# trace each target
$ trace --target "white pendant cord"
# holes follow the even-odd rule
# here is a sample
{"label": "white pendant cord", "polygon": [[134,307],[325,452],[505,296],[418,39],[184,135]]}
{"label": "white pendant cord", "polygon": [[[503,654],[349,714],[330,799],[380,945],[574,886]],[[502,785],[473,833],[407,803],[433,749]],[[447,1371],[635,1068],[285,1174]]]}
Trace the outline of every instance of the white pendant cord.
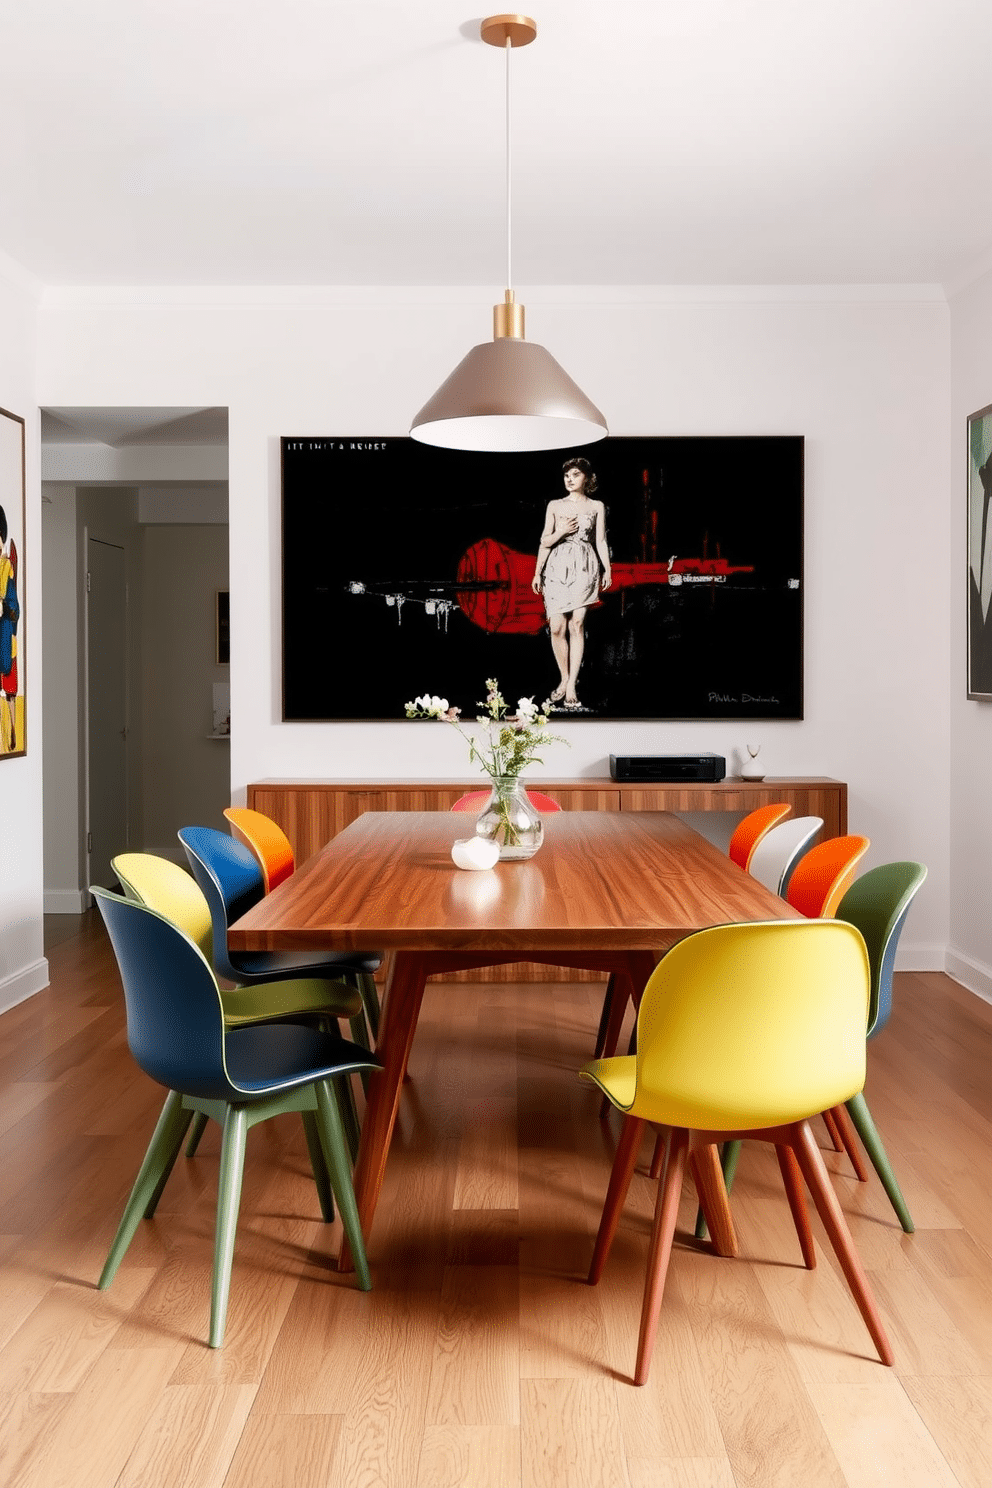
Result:
{"label": "white pendant cord", "polygon": [[505,89],[506,140],[505,144],[506,166],[506,227],[507,245],[506,290],[512,292],[511,262],[511,98],[510,77],[512,44],[509,35],[505,41],[505,52],[506,66]]}

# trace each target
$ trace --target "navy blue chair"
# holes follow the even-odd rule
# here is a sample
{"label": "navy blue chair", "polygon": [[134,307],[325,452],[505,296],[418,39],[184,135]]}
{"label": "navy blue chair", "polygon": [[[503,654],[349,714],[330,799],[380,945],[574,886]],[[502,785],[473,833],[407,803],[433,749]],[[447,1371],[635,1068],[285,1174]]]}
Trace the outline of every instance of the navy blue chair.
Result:
{"label": "navy blue chair", "polygon": [[278,1021],[226,1029],[219,985],[199,947],[170,921],[152,909],[99,888],[92,889],[112,941],[124,987],[129,1047],[140,1068],[169,1092],[99,1280],[101,1291],[110,1285],[143,1216],[151,1219],[194,1115],[219,1121],[223,1129],[215,1241],[209,1345],[218,1348],[223,1342],[247,1131],[259,1122],[289,1111],[301,1111],[322,1210],[327,1218],[332,1190],[337,1201],[361,1290],[370,1290],[371,1283],[352,1184],[346,1140],[330,1080],[381,1067],[374,1053],[320,1028]]}

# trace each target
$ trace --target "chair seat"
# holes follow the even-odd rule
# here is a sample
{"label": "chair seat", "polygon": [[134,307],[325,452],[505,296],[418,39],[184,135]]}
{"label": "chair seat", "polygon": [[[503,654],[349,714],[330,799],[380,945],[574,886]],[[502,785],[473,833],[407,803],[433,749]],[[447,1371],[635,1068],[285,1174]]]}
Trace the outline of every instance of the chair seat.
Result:
{"label": "chair seat", "polygon": [[249,1100],[300,1087],[316,1081],[379,1066],[376,1056],[339,1036],[302,1025],[273,1023],[229,1030],[225,1036],[225,1060],[230,1080]]}
{"label": "chair seat", "polygon": [[359,992],[339,981],[322,978],[300,978],[283,981],[266,982],[226,989],[221,993],[225,1027],[230,1028],[269,1019],[323,1014],[329,1017],[351,1019],[362,1011],[362,999]]}
{"label": "chair seat", "polygon": [[297,976],[334,979],[343,971],[353,971],[372,975],[382,963],[382,952],[323,953],[317,961],[311,954],[290,952],[249,952],[229,955],[230,964],[239,975],[257,982],[264,981],[269,982]]}

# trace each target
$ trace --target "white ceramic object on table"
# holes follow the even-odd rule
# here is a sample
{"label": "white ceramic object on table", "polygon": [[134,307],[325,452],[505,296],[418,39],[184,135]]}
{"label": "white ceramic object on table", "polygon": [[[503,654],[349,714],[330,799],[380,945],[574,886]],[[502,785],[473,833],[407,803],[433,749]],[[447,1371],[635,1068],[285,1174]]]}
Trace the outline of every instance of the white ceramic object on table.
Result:
{"label": "white ceramic object on table", "polygon": [[457,840],[452,846],[451,855],[454,862],[459,868],[471,870],[483,870],[493,868],[499,859],[499,847],[496,842],[482,837],[475,836],[470,838]]}

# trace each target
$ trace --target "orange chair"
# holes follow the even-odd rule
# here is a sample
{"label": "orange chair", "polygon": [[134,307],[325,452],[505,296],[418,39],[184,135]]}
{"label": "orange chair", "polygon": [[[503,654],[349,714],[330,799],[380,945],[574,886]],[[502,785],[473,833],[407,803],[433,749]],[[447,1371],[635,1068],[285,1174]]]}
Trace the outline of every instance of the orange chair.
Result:
{"label": "orange chair", "polygon": [[856,866],[870,846],[870,840],[863,836],[852,835],[829,839],[813,848],[800,859],[791,876],[786,893],[787,902],[808,918],[833,918],[840,901],[854,879]]}
{"label": "orange chair", "polygon": [[[223,813],[230,826],[232,836],[251,852],[258,862],[263,876],[265,893],[269,893],[293,873],[295,866],[294,852],[289,839],[275,821],[264,814],[249,808],[227,807]],[[367,1026],[373,1038],[377,1037],[380,1018],[380,1005],[373,973],[356,971],[351,977],[362,998]]]}
{"label": "orange chair", "polygon": [[735,829],[728,845],[728,855],[738,866],[747,871],[751,857],[759,841],[765,836],[767,832],[790,814],[792,809],[788,803],[775,803],[756,809],[745,816]]}
{"label": "orange chair", "polygon": [[[488,789],[466,793],[451,806],[450,810],[464,812],[481,811],[492,794]],[[559,803],[552,798],[540,792],[527,789],[526,793],[531,804],[540,812],[557,812],[562,809]]]}
{"label": "orange chair", "polygon": [[263,875],[266,895],[292,874],[295,864],[292,846],[280,827],[269,817],[252,809],[239,807],[228,807],[223,811],[234,837],[252,852],[259,862]]}

